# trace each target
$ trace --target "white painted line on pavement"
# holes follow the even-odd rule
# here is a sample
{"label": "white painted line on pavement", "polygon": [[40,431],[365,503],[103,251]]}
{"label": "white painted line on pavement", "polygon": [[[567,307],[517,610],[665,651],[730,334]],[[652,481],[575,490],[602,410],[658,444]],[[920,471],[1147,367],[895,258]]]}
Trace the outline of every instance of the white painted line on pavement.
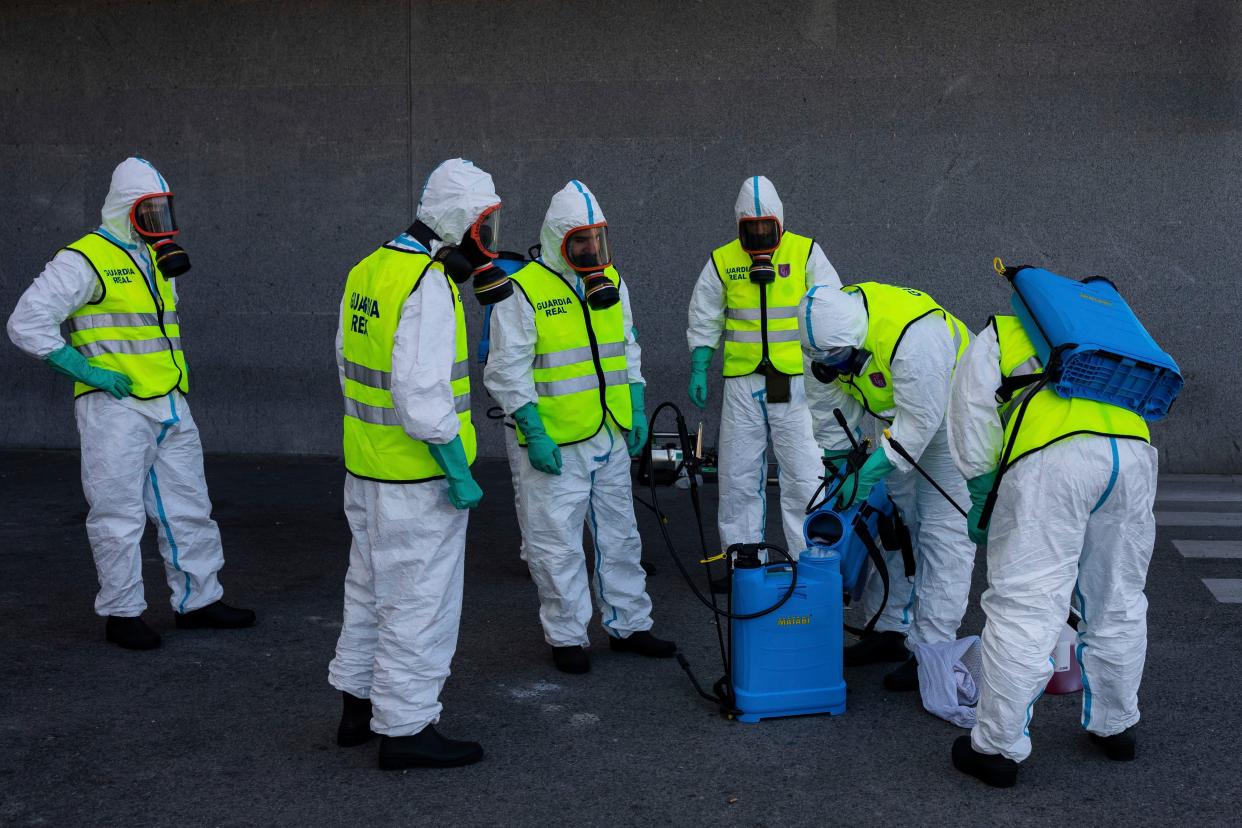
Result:
{"label": "white painted line on pavement", "polygon": [[1219,485],[1242,484],[1242,475],[1219,474],[1159,474],[1158,481],[1162,484],[1176,483],[1189,484],[1210,484]]}
{"label": "white painted line on pavement", "polygon": [[1211,527],[1242,527],[1242,512],[1191,512],[1169,511],[1155,511],[1156,523],[1161,526]]}
{"label": "white painted line on pavement", "polygon": [[1212,503],[1242,503],[1242,490],[1236,491],[1175,488],[1177,489],[1159,489],[1156,498],[1157,502],[1189,502]]}
{"label": "white painted line on pavement", "polygon": [[1242,603],[1242,579],[1210,579],[1204,578],[1203,582],[1212,593],[1218,602],[1225,603]]}
{"label": "white painted line on pavement", "polygon": [[1190,540],[1172,540],[1175,547],[1185,558],[1226,559],[1242,559],[1242,541],[1212,541]]}

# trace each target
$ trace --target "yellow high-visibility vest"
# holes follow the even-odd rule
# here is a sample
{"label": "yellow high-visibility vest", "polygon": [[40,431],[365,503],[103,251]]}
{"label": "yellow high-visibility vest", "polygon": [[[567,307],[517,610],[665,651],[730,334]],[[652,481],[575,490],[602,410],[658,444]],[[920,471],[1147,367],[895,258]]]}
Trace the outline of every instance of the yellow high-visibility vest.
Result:
{"label": "yellow high-visibility vest", "polygon": [[836,381],[843,390],[863,405],[872,415],[891,422],[892,418],[883,415],[895,407],[891,367],[896,350],[909,327],[926,316],[935,315],[942,317],[955,346],[955,362],[960,359],[969,343],[970,333],[966,325],[946,311],[928,295],[917,290],[873,282],[867,282],[842,287],[841,291],[862,295],[867,313],[867,334],[862,347],[872,354],[861,375],[841,375]]}
{"label": "yellow high-visibility vest", "polygon": [[[998,407],[1004,428],[1004,446],[1009,446],[1008,466],[1025,456],[1073,435],[1089,434],[1150,441],[1148,424],[1133,411],[1106,403],[1082,398],[1063,398],[1050,387],[1045,386],[1036,391],[1037,383],[1023,388]],[[999,344],[1001,373],[1004,378],[1043,373],[1044,368],[1036,355],[1036,348],[1015,316],[997,316],[990,320]],[[1023,408],[1020,425],[1017,413]]]}
{"label": "yellow high-visibility vest", "polygon": [[427,254],[386,244],[353,267],[347,280],[342,311],[343,353],[345,362],[344,413],[344,451],[347,470],[355,476],[385,482],[410,483],[445,477],[443,471],[430,454],[427,443],[413,439],[405,432],[396,413],[391,390],[394,339],[405,301],[427,279],[446,279],[451,291],[456,328],[456,349],[451,383],[460,425],[459,433],[469,464],[476,459],[476,437],[470,409],[469,353],[463,308],[457,287]]}
{"label": "yellow high-visibility vest", "polygon": [[[608,415],[625,431],[632,426],[632,406],[625,349],[627,343],[621,302],[602,310],[592,309],[560,275],[535,260],[511,276],[533,309],[537,336],[533,373],[537,397],[537,409],[549,437],[561,446],[589,439],[602,428]],[[617,271],[610,266],[604,273],[615,286],[621,282]],[[519,426],[517,434],[521,446],[527,442]]]}
{"label": "yellow high-visibility vest", "polygon": [[[153,252],[147,248],[154,284],[148,281],[132,252],[94,231],[64,248],[82,255],[94,269],[102,290],[100,299],[82,306],[68,317],[69,343],[93,365],[125,374],[132,382],[131,396],[142,399],[156,399],[176,389],[188,394],[188,373],[181,347],[179,321],[171,282],[157,269]],[[75,397],[99,389],[77,382],[74,388]]]}
{"label": "yellow high-visibility vest", "polygon": [[[799,304],[806,291],[806,266],[814,244],[814,240],[785,230],[772,259],[777,275],[775,282],[761,286],[749,280],[751,257],[736,239],[712,252],[712,258],[717,274],[724,286],[727,306],[724,339],[723,374],[727,377],[742,376],[754,373],[760,364],[766,342],[769,361],[779,373],[801,377],[803,370],[797,315]],[[766,295],[766,328],[762,322],[761,291]]]}

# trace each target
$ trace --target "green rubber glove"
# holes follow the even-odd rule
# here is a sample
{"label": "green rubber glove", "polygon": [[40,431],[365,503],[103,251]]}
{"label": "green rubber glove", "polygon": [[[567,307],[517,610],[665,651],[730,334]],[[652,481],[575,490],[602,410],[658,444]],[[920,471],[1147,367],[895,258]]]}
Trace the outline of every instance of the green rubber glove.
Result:
{"label": "green rubber glove", "polygon": [[976,544],[983,545],[987,542],[988,525],[979,526],[986,501],[995,481],[996,471],[992,471],[968,480],[967,483],[972,505],[967,518],[969,538]]}
{"label": "green rubber glove", "polygon": [[645,385],[641,383],[630,383],[629,387],[632,406],[632,426],[627,436],[627,447],[630,456],[638,456],[647,442],[649,425],[645,412]]}
{"label": "green rubber glove", "polygon": [[55,370],[85,384],[104,391],[117,399],[122,399],[131,395],[132,380],[125,374],[91,365],[76,349],[67,345],[49,354],[45,359]]}
{"label": "green rubber glove", "polygon": [[512,414],[526,439],[529,460],[536,469],[542,472],[555,475],[561,475],[562,459],[559,447],[546,433],[535,403],[527,403]]}
{"label": "green rubber glove", "polygon": [[453,440],[445,444],[427,444],[432,457],[445,473],[449,488],[448,492],[450,501],[456,509],[461,510],[472,508],[478,505],[483,496],[482,490],[472,476],[460,436],[456,436]]}
{"label": "green rubber glove", "polygon": [[882,448],[878,448],[868,458],[866,462],[857,472],[852,473],[846,477],[838,493],[836,508],[840,510],[848,508],[855,503],[865,501],[874,485],[879,482],[895,468]]}
{"label": "green rubber glove", "polygon": [[705,409],[707,400],[708,387],[707,382],[707,370],[714,354],[714,349],[708,346],[699,346],[694,349],[691,356],[691,372],[688,393],[691,402],[700,409]]}

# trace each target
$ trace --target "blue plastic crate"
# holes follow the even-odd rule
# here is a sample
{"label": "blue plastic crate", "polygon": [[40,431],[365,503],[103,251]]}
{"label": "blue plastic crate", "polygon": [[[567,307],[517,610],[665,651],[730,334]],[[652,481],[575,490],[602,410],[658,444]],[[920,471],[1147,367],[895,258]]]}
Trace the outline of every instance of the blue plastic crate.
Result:
{"label": "blue plastic crate", "polygon": [[1052,378],[1051,386],[1061,397],[1092,399],[1132,410],[1149,421],[1165,417],[1185,382],[1175,361],[1157,345],[1111,282],[1097,276],[1078,282],[1038,268],[1021,268],[1010,276],[1015,292],[1011,304]]}
{"label": "blue plastic crate", "polygon": [[1165,416],[1183,386],[1183,377],[1165,367],[1142,363],[1110,353],[1086,348],[1079,348],[1062,355],[1061,379],[1053,387],[1063,397],[1079,396],[1113,404],[1135,411],[1148,420],[1157,420]]}

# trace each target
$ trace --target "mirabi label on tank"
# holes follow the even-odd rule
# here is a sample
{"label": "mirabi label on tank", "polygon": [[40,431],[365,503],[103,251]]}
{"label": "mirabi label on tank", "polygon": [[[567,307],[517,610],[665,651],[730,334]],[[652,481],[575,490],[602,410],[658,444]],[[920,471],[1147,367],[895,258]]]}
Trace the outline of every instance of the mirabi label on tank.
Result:
{"label": "mirabi label on tank", "polygon": [[777,619],[777,626],[781,627],[809,625],[813,616],[809,615],[797,615],[781,617]]}

